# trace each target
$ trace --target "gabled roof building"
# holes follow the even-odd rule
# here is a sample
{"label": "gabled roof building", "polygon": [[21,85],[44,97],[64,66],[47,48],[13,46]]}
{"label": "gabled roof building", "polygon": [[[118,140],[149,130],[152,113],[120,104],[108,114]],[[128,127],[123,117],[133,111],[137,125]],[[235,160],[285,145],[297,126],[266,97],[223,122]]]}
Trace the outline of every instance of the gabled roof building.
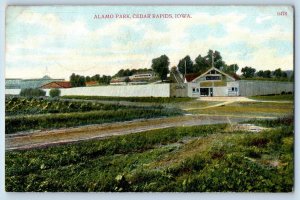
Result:
{"label": "gabled roof building", "polygon": [[202,74],[187,74],[185,77],[185,83],[187,83],[187,87],[188,89],[187,93],[189,97],[212,96],[238,96],[240,95],[239,90],[239,84],[237,80],[239,80],[238,76],[236,75],[230,75],[214,67],[213,67],[208,70]]}

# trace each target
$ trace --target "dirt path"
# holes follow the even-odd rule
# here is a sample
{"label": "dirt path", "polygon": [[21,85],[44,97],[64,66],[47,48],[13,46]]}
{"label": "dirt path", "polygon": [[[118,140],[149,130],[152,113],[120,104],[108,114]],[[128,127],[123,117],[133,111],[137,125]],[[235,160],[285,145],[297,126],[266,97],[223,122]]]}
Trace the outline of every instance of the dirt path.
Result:
{"label": "dirt path", "polygon": [[29,132],[14,134],[6,135],[5,142],[6,150],[24,149],[39,148],[54,145],[76,142],[85,140],[96,139],[102,139],[113,136],[140,132],[150,130],[172,127],[188,126],[199,125],[211,124],[228,123],[235,123],[243,121],[248,119],[255,118],[252,116],[230,116],[202,115],[186,115],[188,116],[183,116],[167,118],[152,119],[142,120],[137,120],[124,122],[101,124],[103,125],[91,125],[72,128],[68,128],[60,129]]}

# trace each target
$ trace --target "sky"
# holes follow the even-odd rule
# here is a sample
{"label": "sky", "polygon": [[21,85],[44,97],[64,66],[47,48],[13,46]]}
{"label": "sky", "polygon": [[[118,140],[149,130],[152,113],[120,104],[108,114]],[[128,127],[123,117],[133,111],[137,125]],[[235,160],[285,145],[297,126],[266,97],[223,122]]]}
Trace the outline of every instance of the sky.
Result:
{"label": "sky", "polygon": [[[293,70],[293,8],[288,6],[9,6],[6,12],[6,44],[5,48],[6,78],[39,78],[47,74],[53,78],[63,78],[67,80],[72,73],[91,76],[97,74],[104,75],[113,75],[121,69],[151,68],[152,59],[165,54],[169,57],[171,67],[177,65],[180,59],[189,54],[193,61],[198,55],[206,56],[209,49],[220,51],[226,64],[238,64],[240,68],[250,65],[258,70],[274,70],[278,68],[285,70]],[[149,14],[152,18],[133,18],[139,14]],[[174,18],[154,18],[154,16],[166,14]],[[127,14],[132,18],[118,18],[123,14]],[[114,17],[105,19],[106,14]],[[182,18],[189,14],[190,18]]]}

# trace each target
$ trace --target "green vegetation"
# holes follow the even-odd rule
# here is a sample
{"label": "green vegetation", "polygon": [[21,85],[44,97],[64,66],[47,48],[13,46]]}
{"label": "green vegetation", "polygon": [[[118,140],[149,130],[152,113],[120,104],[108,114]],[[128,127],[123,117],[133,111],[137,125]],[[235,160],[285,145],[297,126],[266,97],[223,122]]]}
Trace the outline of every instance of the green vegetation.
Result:
{"label": "green vegetation", "polygon": [[26,89],[22,89],[20,93],[20,96],[33,97],[45,96],[46,94],[46,92],[40,89],[36,88],[24,88]]}
{"label": "green vegetation", "polygon": [[[5,104],[6,116],[25,115],[43,114],[52,113],[61,113],[80,112],[84,112],[106,110],[106,111],[110,110],[131,109],[137,108],[134,106],[129,106],[106,104],[91,102],[77,102],[65,100],[50,99],[38,98],[21,98],[15,97],[9,98],[9,97],[5,99]],[[163,106],[150,107],[159,109]]]}
{"label": "green vegetation", "polygon": [[20,131],[32,130],[36,130],[48,128],[48,129],[65,127],[69,127],[85,125],[92,124],[98,124],[110,122],[124,121],[128,120],[148,118],[177,115],[181,113],[178,111],[167,109],[143,109],[122,109],[118,110],[98,111],[84,112],[68,113],[60,114],[42,115],[44,116],[39,115],[15,117],[10,117],[5,119],[5,133],[8,134],[14,133]]}
{"label": "green vegetation", "polygon": [[282,95],[276,95],[260,96],[255,96],[251,97],[251,99],[258,100],[273,101],[294,101],[294,95],[292,94],[284,94]]}
{"label": "green vegetation", "polygon": [[289,115],[293,113],[294,106],[293,103],[283,103],[271,102],[273,103],[265,102],[237,102],[233,103],[221,106],[209,108],[210,109],[200,109],[202,108],[196,109],[189,111],[195,114],[214,114],[218,115],[247,116],[275,116],[279,117],[283,115]]}
{"label": "green vegetation", "polygon": [[169,63],[170,65],[169,58],[165,55],[160,55],[162,56],[152,59],[152,63],[151,67],[154,72],[158,75],[161,80],[162,81],[167,79],[167,75],[169,72],[169,67],[168,69]]}
{"label": "green vegetation", "polygon": [[185,102],[193,100],[192,98],[186,97],[181,98],[169,97],[118,97],[100,96],[83,96],[65,95],[67,96],[63,96],[60,98],[69,99],[74,99],[93,100],[114,101],[120,101],[139,102],[144,102],[163,103],[168,103]]}
{"label": "green vegetation", "polygon": [[272,128],[259,133],[251,133],[247,131],[235,130],[230,126],[224,125],[214,125],[187,127],[169,128],[113,137],[104,140],[87,141],[74,144],[63,145],[24,151],[10,151],[6,153],[5,183],[6,191],[12,192],[45,191],[70,191],[74,192],[101,191],[174,191],[187,192],[194,191],[205,192],[220,191],[245,192],[249,191],[262,192],[291,192],[293,187],[293,125],[290,120],[273,120]]}
{"label": "green vegetation", "polygon": [[54,98],[55,97],[59,97],[61,92],[59,89],[55,88],[56,89],[51,89],[49,92],[50,97]]}
{"label": "green vegetation", "polygon": [[106,104],[91,102],[74,102],[63,100],[51,100],[39,98],[20,98],[15,97],[11,98],[6,98],[6,110],[5,129],[6,135],[20,131],[33,130],[49,128],[55,128],[76,126],[92,124],[96,124],[110,122],[123,121],[137,119],[160,117],[170,116],[182,114],[181,110],[174,108],[166,108],[162,106],[149,106],[141,107]]}
{"label": "green vegetation", "polygon": [[102,76],[102,77],[98,74],[91,76],[93,77],[87,76],[83,76],[78,74],[72,73],[72,75],[70,77],[70,82],[73,88],[74,87],[82,87],[86,86],[86,82],[95,81],[100,85],[106,85],[110,84],[111,78],[112,78],[111,76],[103,75]]}

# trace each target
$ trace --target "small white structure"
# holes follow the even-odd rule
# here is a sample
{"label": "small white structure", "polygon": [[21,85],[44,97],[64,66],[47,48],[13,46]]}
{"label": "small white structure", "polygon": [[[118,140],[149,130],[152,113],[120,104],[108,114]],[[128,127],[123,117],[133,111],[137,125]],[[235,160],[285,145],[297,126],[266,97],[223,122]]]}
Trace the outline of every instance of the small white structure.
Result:
{"label": "small white structure", "polygon": [[185,80],[188,86],[188,91],[187,93],[189,97],[213,96],[238,96],[240,95],[239,88],[239,83],[236,78],[225,73],[214,67],[213,67],[209,69],[209,70],[202,74],[197,76],[192,76],[186,75]]}

